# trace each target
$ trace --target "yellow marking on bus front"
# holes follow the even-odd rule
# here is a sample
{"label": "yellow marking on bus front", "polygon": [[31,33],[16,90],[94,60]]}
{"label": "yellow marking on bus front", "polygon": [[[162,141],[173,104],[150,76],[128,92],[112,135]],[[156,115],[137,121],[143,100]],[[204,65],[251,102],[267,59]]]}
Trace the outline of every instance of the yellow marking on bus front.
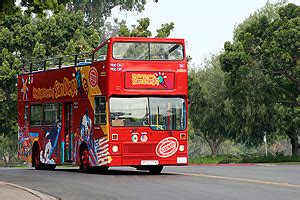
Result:
{"label": "yellow marking on bus front", "polygon": [[101,126],[101,127],[103,131],[106,136],[107,140],[110,141],[109,132],[109,122],[110,124],[109,115],[108,100],[106,100],[106,125]]}

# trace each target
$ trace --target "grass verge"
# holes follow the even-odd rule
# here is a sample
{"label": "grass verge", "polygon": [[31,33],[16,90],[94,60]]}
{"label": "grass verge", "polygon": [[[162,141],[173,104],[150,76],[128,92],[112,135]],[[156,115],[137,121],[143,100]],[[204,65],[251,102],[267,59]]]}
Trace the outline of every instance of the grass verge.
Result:
{"label": "grass verge", "polygon": [[189,163],[192,164],[218,164],[239,163],[273,163],[300,164],[300,156],[288,156],[280,154],[265,156],[259,155],[236,155],[238,156],[232,155],[219,155],[214,157],[208,156],[203,156],[191,158],[189,159]]}

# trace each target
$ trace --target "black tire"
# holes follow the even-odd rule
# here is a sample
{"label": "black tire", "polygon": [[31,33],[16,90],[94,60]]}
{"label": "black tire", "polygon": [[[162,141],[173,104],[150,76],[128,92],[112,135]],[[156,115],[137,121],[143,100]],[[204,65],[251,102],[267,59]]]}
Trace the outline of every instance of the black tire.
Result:
{"label": "black tire", "polygon": [[55,164],[45,164],[40,161],[40,151],[39,146],[36,142],[33,147],[32,154],[32,166],[35,167],[36,170],[55,170],[56,166]]}
{"label": "black tire", "polygon": [[39,147],[37,143],[35,143],[32,150],[32,166],[35,167],[36,170],[41,170],[45,169],[45,168],[44,164],[40,161],[40,152]]}
{"label": "black tire", "polygon": [[157,166],[150,166],[148,169],[150,174],[155,175],[160,174],[163,168],[163,166],[159,165]]}
{"label": "black tire", "polygon": [[45,169],[50,170],[55,170],[56,166],[55,164],[45,164]]}
{"label": "black tire", "polygon": [[100,166],[96,167],[96,172],[102,174],[108,173],[107,172],[109,167],[107,166]]}
{"label": "black tire", "polygon": [[89,158],[89,153],[88,149],[86,145],[83,145],[80,149],[80,166],[79,170],[82,172],[88,173],[91,172],[91,166],[90,168],[88,160]]}

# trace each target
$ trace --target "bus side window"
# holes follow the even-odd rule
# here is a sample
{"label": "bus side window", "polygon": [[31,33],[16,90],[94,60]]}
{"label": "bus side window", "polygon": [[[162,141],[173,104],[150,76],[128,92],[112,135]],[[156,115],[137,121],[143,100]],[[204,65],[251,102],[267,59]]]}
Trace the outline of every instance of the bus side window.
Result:
{"label": "bus side window", "polygon": [[95,117],[94,122],[96,124],[105,125],[106,123],[106,97],[104,96],[97,96],[99,97],[95,97],[95,101],[94,114]]}
{"label": "bus side window", "polygon": [[60,108],[61,110],[60,104],[54,103],[44,104],[44,120],[45,118],[44,124],[47,125],[52,126],[56,126],[59,121],[61,121],[62,120],[58,118],[61,118],[59,113],[61,113]]}
{"label": "bus side window", "polygon": [[58,122],[62,122],[62,104],[60,103],[58,103],[58,107],[57,120]]}
{"label": "bus side window", "polygon": [[43,106],[41,104],[37,104],[35,105],[31,105],[30,108],[30,125],[37,126],[44,125],[42,124],[43,120]]}
{"label": "bus side window", "polygon": [[105,45],[95,52],[94,57],[94,61],[96,62],[101,61],[105,61],[107,58],[107,50],[108,46],[106,43]]}

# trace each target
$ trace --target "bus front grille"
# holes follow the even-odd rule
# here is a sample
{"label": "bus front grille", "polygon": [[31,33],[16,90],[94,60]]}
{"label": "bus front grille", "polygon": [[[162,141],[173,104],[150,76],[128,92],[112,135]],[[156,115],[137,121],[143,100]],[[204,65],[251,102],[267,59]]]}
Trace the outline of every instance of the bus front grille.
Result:
{"label": "bus front grille", "polygon": [[137,143],[133,143],[131,144],[124,144],[123,147],[123,153],[126,154],[150,154],[155,155],[156,149],[156,144],[149,144],[143,143],[139,144]]}

